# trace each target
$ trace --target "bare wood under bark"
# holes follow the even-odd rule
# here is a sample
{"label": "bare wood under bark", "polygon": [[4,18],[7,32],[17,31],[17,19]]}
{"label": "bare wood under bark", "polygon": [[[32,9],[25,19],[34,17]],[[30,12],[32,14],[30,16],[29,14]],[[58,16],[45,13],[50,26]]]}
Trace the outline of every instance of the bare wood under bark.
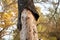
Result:
{"label": "bare wood under bark", "polygon": [[38,35],[36,34],[38,34],[36,26],[36,22],[32,14],[29,10],[24,9],[21,16],[22,28],[22,29],[20,33],[20,40],[38,40]]}

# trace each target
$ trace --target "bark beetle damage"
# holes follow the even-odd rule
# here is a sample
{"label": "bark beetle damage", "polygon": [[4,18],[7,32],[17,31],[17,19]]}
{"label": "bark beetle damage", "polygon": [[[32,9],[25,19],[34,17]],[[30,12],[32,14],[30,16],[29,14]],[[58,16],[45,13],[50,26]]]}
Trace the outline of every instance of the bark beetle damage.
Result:
{"label": "bark beetle damage", "polygon": [[21,12],[25,9],[27,9],[31,11],[36,20],[39,18],[38,12],[36,10],[34,5],[33,0],[18,0],[18,20],[17,27],[20,31],[22,29],[21,20]]}
{"label": "bark beetle damage", "polygon": [[22,30],[20,32],[20,40],[38,40],[38,34],[36,26],[36,19],[35,21],[33,14],[32,16],[32,12],[30,10],[24,9],[21,15],[22,28]]}

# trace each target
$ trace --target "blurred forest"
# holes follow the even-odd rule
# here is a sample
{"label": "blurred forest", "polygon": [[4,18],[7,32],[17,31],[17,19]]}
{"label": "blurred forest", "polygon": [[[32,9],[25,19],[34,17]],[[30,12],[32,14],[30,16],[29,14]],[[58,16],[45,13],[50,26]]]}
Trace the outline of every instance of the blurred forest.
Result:
{"label": "blurred forest", "polygon": [[[37,10],[39,15],[39,19],[36,21],[38,33],[39,40],[60,40],[60,0],[34,0],[34,4],[36,8],[36,10]],[[19,0],[0,0],[0,40],[20,40],[19,35],[20,35],[16,25],[17,23],[18,9],[18,2],[17,1]]]}

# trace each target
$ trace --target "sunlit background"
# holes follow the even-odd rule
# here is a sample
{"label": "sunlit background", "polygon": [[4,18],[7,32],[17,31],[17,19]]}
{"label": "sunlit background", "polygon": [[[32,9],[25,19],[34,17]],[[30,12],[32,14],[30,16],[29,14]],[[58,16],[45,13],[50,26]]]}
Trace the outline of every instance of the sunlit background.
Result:
{"label": "sunlit background", "polygon": [[[38,34],[40,40],[41,39],[41,40],[48,40],[48,37],[49,37],[49,40],[56,40],[58,36],[57,33],[56,34],[57,36],[55,36],[53,35],[54,33],[52,34],[51,35],[53,35],[53,36],[50,36],[50,34],[46,32],[51,32],[51,30],[52,30],[52,32],[57,32],[58,31],[59,32],[60,22],[59,21],[60,21],[60,3],[58,4],[59,0],[34,0],[34,5],[35,5],[36,9],[38,11],[40,17],[39,18],[37,22],[38,26],[37,25],[38,33],[40,33],[40,34]],[[0,40],[19,40],[19,36],[18,36],[19,35],[17,30],[17,26],[16,25],[17,24],[18,4],[17,4],[18,2],[17,2],[18,0],[0,0]],[[45,34],[43,35],[43,32],[48,34]],[[57,11],[55,12],[55,10]],[[18,37],[17,39],[16,37]],[[57,8],[57,10],[56,9]],[[51,28],[49,29],[49,28]],[[60,35],[60,33],[59,34]],[[58,23],[58,24],[57,24]],[[56,25],[57,24],[57,25]],[[53,30],[52,30],[53,29]],[[41,33],[40,32],[41,32]],[[42,33],[42,34],[41,34]],[[60,37],[60,36],[59,36]],[[46,38],[45,38],[46,37]]]}

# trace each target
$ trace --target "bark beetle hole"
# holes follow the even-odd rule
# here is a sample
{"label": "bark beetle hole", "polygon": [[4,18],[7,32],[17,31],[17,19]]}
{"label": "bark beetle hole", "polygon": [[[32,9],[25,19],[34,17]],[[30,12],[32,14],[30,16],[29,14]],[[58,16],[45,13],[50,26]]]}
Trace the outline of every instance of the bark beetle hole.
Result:
{"label": "bark beetle hole", "polygon": [[33,29],[34,33],[36,33],[35,29]]}
{"label": "bark beetle hole", "polygon": [[27,38],[26,40],[28,40]]}
{"label": "bark beetle hole", "polygon": [[26,20],[30,19],[30,17],[27,17]]}
{"label": "bark beetle hole", "polygon": [[31,30],[28,31],[31,32]]}
{"label": "bark beetle hole", "polygon": [[33,34],[34,36],[36,32],[33,28]]}
{"label": "bark beetle hole", "polygon": [[22,15],[22,20],[24,20],[24,17]]}
{"label": "bark beetle hole", "polygon": [[41,40],[40,38],[39,40]]}
{"label": "bark beetle hole", "polygon": [[23,15],[22,18],[24,18]]}

